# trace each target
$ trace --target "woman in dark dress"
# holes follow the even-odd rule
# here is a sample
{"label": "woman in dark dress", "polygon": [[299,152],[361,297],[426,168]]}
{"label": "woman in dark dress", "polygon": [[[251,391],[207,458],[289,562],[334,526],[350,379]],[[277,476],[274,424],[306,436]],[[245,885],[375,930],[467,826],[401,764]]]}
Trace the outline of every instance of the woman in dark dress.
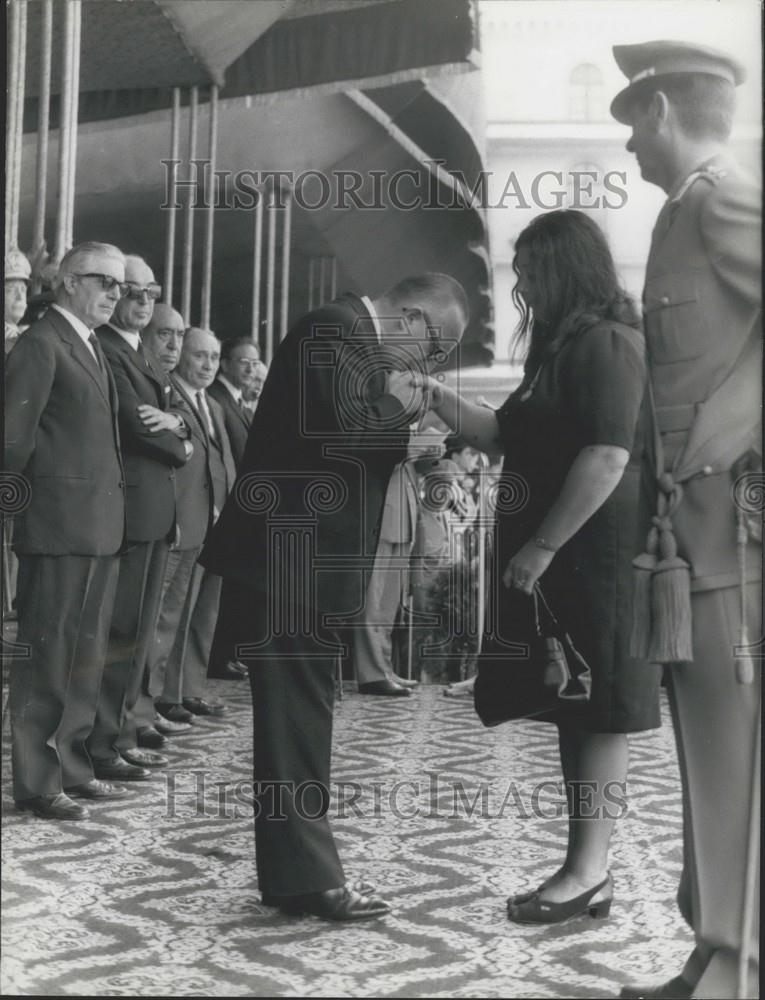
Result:
{"label": "woman in dark dress", "polygon": [[471,404],[431,378],[429,385],[435,411],[469,443],[486,452],[504,452],[503,481],[516,502],[498,504],[493,595],[496,623],[488,643],[527,642],[533,637],[532,590],[539,580],[546,600],[592,669],[592,699],[573,710],[539,717],[557,725],[563,774],[569,797],[569,835],[567,855],[561,867],[537,889],[508,899],[508,918],[519,923],[555,923],[584,912],[606,917],[614,890],[608,868],[608,849],[616,817],[623,811],[628,755],[626,734],[659,727],[659,668],[630,659],[631,562],[642,539],[638,505],[642,433],[641,411],[646,379],[644,343],[636,311],[619,285],[606,239],[596,224],[581,211],[553,211],[537,217],[517,238],[514,265],[518,280],[513,296],[521,312],[520,336],[529,340],[522,383],[497,412]]}

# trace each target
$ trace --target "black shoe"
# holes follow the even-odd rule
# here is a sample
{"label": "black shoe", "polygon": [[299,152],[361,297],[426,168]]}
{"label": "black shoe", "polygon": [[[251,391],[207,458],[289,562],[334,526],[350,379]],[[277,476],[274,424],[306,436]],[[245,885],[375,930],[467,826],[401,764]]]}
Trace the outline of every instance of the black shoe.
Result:
{"label": "black shoe", "polygon": [[115,799],[125,797],[128,793],[127,788],[94,778],[86,783],[65,788],[66,795],[94,800]]}
{"label": "black shoe", "polygon": [[610,874],[603,881],[593,888],[571,899],[560,902],[548,902],[541,899],[539,892],[533,893],[530,898],[518,903],[508,899],[508,919],[516,923],[529,924],[548,924],[559,923],[577,916],[587,913],[594,918],[608,918],[613,898],[613,886]]}
{"label": "black shoe", "polygon": [[219,716],[224,715],[227,709],[225,705],[220,703],[210,703],[201,698],[183,698],[183,708],[194,715],[205,716]]}
{"label": "black shoe", "polygon": [[150,749],[133,748],[123,751],[122,755],[127,762],[140,768],[161,768],[166,767],[169,763],[169,759],[162,754]]}
{"label": "black shoe", "polygon": [[330,921],[354,921],[381,917],[390,912],[390,906],[378,898],[361,895],[346,886],[309,895],[272,897],[276,906],[284,913],[292,916],[311,915]]}
{"label": "black shoe", "polygon": [[420,684],[419,680],[405,678],[401,676],[396,675],[394,678],[394,682],[404,687],[411,689],[417,688]]}
{"label": "black shoe", "polygon": [[387,679],[382,681],[372,682],[358,685],[358,690],[360,694],[367,695],[394,696],[400,697],[405,696],[410,696],[411,692],[408,688]]}
{"label": "black shoe", "polygon": [[174,704],[163,702],[156,702],[155,706],[160,715],[171,722],[178,723],[191,723],[195,715],[178,704]]}
{"label": "black shoe", "polygon": [[89,818],[89,812],[85,807],[71,800],[64,792],[53,795],[45,795],[23,800],[17,800],[16,805],[20,811],[28,811],[41,818],[61,820],[84,820]]}
{"label": "black shoe", "polygon": [[93,764],[95,776],[106,781],[142,781],[149,780],[151,773],[148,769],[128,763],[128,762],[119,756],[114,761],[94,761]]}
{"label": "black shoe", "polygon": [[137,746],[143,748],[153,750],[159,750],[165,747],[168,742],[166,737],[153,726],[148,726],[137,730]]}
{"label": "black shoe", "polygon": [[248,668],[239,661],[228,661],[227,663],[208,670],[207,676],[212,679],[233,680],[240,680],[247,679],[249,674]]}
{"label": "black shoe", "polygon": [[622,988],[619,996],[628,1000],[689,1000],[693,993],[693,987],[681,976],[677,976],[667,982],[650,986],[628,985]]}
{"label": "black shoe", "polygon": [[[346,884],[346,888],[363,896],[370,896],[374,892],[376,887],[372,884],[368,883],[361,879]],[[275,896],[267,893],[263,893],[261,898],[263,905],[270,907],[279,907],[289,904],[284,902],[291,897]]]}

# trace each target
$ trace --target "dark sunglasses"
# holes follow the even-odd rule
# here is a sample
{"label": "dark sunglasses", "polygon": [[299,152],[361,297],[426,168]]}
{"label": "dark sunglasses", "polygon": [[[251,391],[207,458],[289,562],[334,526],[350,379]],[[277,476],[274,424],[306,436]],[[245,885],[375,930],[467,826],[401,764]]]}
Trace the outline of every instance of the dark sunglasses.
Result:
{"label": "dark sunglasses", "polygon": [[112,276],[101,273],[78,273],[74,272],[73,276],[88,278],[95,278],[100,280],[103,290],[108,292],[113,290],[115,287],[119,289],[120,297],[124,296],[127,290],[127,284],[119,281]]}
{"label": "dark sunglasses", "polygon": [[152,300],[156,301],[161,297],[162,291],[162,286],[156,283],[151,283],[146,286],[140,286],[135,283],[128,281],[124,283],[126,291],[123,293],[129,298],[138,300],[142,297],[144,293]]}

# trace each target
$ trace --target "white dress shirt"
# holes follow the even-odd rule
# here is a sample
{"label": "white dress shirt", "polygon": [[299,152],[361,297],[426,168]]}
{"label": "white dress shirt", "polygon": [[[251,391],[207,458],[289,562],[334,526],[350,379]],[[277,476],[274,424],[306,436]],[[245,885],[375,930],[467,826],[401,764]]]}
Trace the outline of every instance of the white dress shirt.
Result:
{"label": "white dress shirt", "polygon": [[379,319],[376,313],[372,302],[368,296],[361,296],[360,299],[370,314],[378,344],[382,342],[382,332]]}
{"label": "white dress shirt", "polygon": [[227,390],[233,398],[235,402],[240,406],[243,402],[243,395],[241,390],[235,386],[222,374],[218,374],[217,379]]}
{"label": "white dress shirt", "polygon": [[199,413],[212,440],[217,440],[217,436],[211,414],[207,404],[206,396],[204,390],[194,388],[184,379],[176,373],[175,377],[190,398],[195,408]]}
{"label": "white dress shirt", "polygon": [[124,330],[117,327],[112,323],[106,324],[123,339],[138,353],[141,341],[139,333]]}
{"label": "white dress shirt", "polygon": [[93,332],[85,323],[65,308],[54,302],[51,307],[61,313],[74,329],[85,345],[85,346],[100,368],[101,364],[95,351],[89,340]]}

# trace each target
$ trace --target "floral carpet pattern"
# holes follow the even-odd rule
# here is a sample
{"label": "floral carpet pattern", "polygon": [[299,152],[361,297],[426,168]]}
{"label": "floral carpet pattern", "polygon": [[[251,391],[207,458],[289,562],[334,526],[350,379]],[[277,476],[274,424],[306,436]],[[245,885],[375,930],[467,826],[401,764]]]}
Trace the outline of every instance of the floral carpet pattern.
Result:
{"label": "floral carpet pattern", "polygon": [[289,918],[261,905],[252,854],[251,713],[247,684],[214,682],[209,693],[230,706],[224,718],[197,720],[192,733],[173,739],[170,768],[147,783],[132,784],[127,799],[91,805],[88,822],[56,824],[16,812],[10,791],[8,719],[4,712],[2,990],[5,995],[100,996],[615,997],[624,981],[658,978],[679,970],[692,941],[673,904],[680,866],[681,828],[679,782],[667,710],[661,730],[631,738],[631,771],[626,815],[618,821],[612,856],[615,898],[609,920],[582,917],[550,928],[514,926],[504,918],[507,895],[538,884],[560,862],[566,843],[554,728],[529,721],[484,731],[467,699],[445,699],[438,687],[422,687],[409,699],[372,698],[347,691],[336,711],[332,822],[349,877],[365,876],[394,907],[389,918],[352,925],[331,925],[312,918]]}

